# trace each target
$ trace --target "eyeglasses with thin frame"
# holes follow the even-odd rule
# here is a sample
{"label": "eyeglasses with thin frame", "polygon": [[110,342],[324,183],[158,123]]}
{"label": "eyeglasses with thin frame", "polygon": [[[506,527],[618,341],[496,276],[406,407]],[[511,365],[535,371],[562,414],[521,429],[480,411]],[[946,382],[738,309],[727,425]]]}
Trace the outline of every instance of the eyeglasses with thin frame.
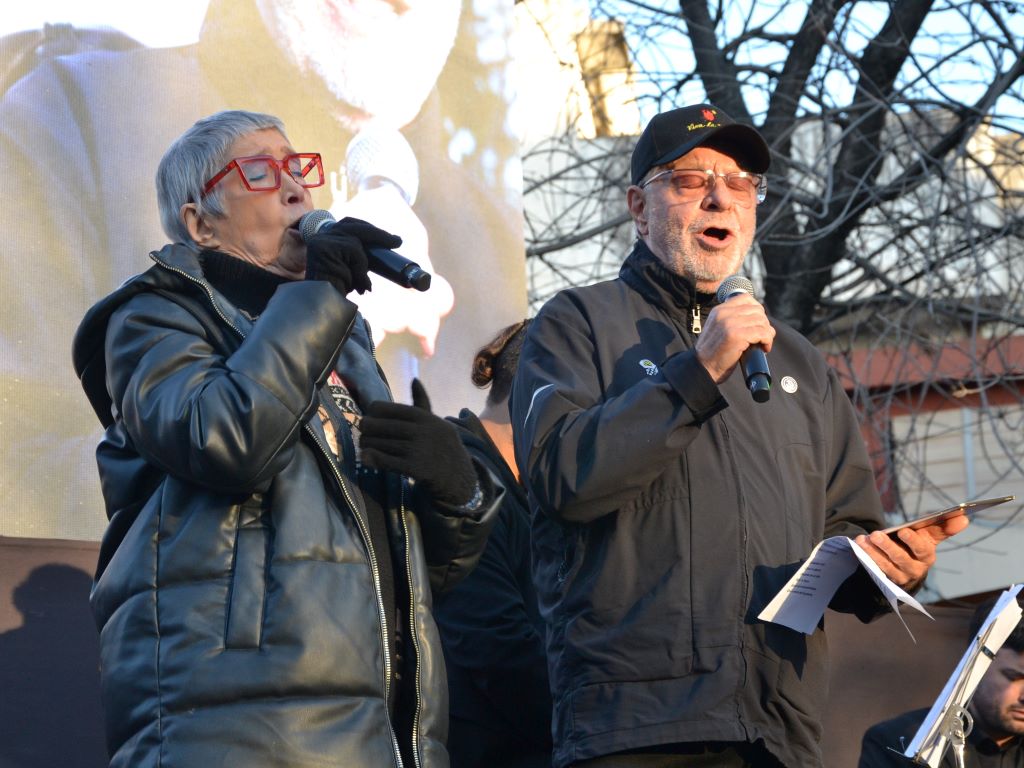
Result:
{"label": "eyeglasses with thin frame", "polygon": [[324,184],[324,176],[321,155],[317,153],[297,153],[287,155],[280,160],[268,155],[258,155],[234,158],[206,183],[203,190],[202,197],[206,196],[214,186],[234,170],[237,170],[246,189],[251,192],[269,191],[279,189],[281,184],[281,170],[286,171],[293,180],[302,187],[313,188]]}
{"label": "eyeglasses with thin frame", "polygon": [[767,181],[765,175],[743,171],[722,173],[709,169],[668,169],[654,175],[639,186],[644,188],[656,181],[667,179],[671,182],[674,191],[682,197],[692,199],[702,198],[710,193],[717,179],[721,178],[734,196],[738,204],[748,207],[752,202],[758,204],[764,202],[767,190]]}

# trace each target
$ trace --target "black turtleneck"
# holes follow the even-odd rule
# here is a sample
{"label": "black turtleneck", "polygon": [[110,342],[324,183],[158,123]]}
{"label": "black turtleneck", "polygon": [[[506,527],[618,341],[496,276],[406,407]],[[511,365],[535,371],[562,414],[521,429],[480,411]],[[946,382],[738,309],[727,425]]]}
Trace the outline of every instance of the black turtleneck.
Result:
{"label": "black turtleneck", "polygon": [[204,275],[210,284],[234,305],[254,318],[263,312],[272,295],[281,284],[289,282],[288,278],[273,273],[236,257],[215,250],[205,250],[200,253],[199,258]]}

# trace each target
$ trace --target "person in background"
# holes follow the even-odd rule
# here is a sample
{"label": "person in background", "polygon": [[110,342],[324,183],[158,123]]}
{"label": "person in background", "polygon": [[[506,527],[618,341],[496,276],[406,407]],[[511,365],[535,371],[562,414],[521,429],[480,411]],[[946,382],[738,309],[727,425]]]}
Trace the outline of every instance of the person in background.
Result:
{"label": "person in background", "polygon": [[[820,735],[828,672],[824,624],[810,636],[756,618],[817,544],[835,534],[854,538],[894,583],[910,591],[920,586],[935,556],[936,542],[959,530],[967,521],[884,536],[881,504],[854,410],[835,373],[808,339],[768,317],[763,306],[745,292],[720,303],[715,293],[726,278],[738,272],[754,241],[758,203],[764,198],[770,150],[756,129],[736,123],[714,105],[700,104],[664,112],[651,119],[634,148],[626,200],[638,238],[615,280],[560,292],[539,311],[527,334],[510,398],[515,452],[531,504],[533,575],[546,632],[553,702],[554,764],[607,768],[631,766],[821,766]],[[869,619],[888,608],[862,568],[838,590],[830,606]],[[766,351],[776,383],[767,402],[754,401],[739,369],[741,356],[752,347]]]}
{"label": "person in background", "polygon": [[[1024,768],[1024,622],[1019,622],[996,653],[968,704],[973,724],[965,745],[964,768]],[[929,712],[929,708],[921,708],[877,724],[868,729],[863,737],[859,768],[905,768],[913,763],[902,755]],[[982,602],[973,613],[966,639],[971,643],[994,605],[997,597]],[[945,768],[957,768],[956,756],[950,746],[939,764]]]}
{"label": "person in background", "polygon": [[375,360],[367,326],[347,295],[371,290],[366,248],[396,248],[401,239],[359,219],[344,219],[304,241],[296,227],[312,206],[309,190],[324,182],[321,155],[293,148],[279,118],[234,109],[203,117],[171,144],[157,170],[158,204],[170,244],[150,254],[155,264],[89,309],[73,341],[74,368],[106,432],[96,452],[108,519],[90,600],[100,635],[101,684],[112,767],[164,766],[446,766],[447,704],[442,654],[431,612],[431,592],[449,588],[474,567],[501,502],[501,485],[462,445],[452,424],[433,414],[419,380],[412,382],[413,405],[396,404]]}
{"label": "person in background", "polygon": [[478,387],[490,387],[484,409],[477,415],[465,408],[452,419],[469,454],[499,477],[507,492],[478,567],[465,579],[438,599],[435,609],[448,671],[450,706],[449,750],[454,768],[545,768],[551,764],[551,706],[543,636],[544,630],[530,573],[529,510],[513,454],[512,433],[507,400],[529,319],[508,326],[480,350],[473,361],[472,380]]}

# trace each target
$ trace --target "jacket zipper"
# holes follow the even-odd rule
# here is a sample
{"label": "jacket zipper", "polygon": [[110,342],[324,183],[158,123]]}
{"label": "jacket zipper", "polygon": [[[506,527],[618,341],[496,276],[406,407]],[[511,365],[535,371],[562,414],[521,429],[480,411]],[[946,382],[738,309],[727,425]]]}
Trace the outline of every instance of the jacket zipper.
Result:
{"label": "jacket zipper", "polygon": [[185,278],[201,287],[206,294],[212,307],[225,324],[233,330],[240,338],[245,339],[245,334],[227,318],[217,303],[209,286],[203,281],[178,268],[167,264],[158,259],[153,256],[155,262],[166,269]]}
{"label": "jacket zipper", "polygon": [[418,745],[418,734],[421,705],[420,661],[421,657],[421,651],[416,631],[416,605],[411,564],[410,539],[405,507],[405,482],[403,478],[401,489],[400,511],[405,541],[406,574],[409,587],[410,606],[409,617],[410,635],[415,656],[415,689],[416,703],[412,726],[412,752],[416,768],[420,768],[421,764]]}
{"label": "jacket zipper", "polygon": [[[406,574],[409,592],[409,624],[415,662],[414,667],[415,705],[411,737],[412,752],[416,768],[420,768],[421,764],[418,743],[418,734],[422,700],[422,692],[420,678],[421,664],[421,650],[415,624],[416,605],[411,560],[410,539],[405,504],[406,483],[403,475],[400,485],[400,500],[399,511],[404,533],[404,539]],[[376,348],[368,322],[364,319],[372,358],[377,363]],[[394,399],[389,382],[381,375],[389,395]],[[399,749],[395,741],[395,749]]]}
{"label": "jacket zipper", "polygon": [[700,334],[702,330],[702,324],[700,310],[700,305],[695,305],[691,311],[691,332],[696,335]]}
{"label": "jacket zipper", "polygon": [[[380,584],[379,568],[366,525],[359,514],[341,474],[338,470],[330,452],[320,441],[314,430],[306,423],[304,427],[320,450],[325,455],[342,492],[343,497],[350,508],[359,526],[369,556],[377,606],[381,626],[382,644],[384,656],[384,678],[385,708],[389,699],[392,663],[388,639],[386,618]],[[205,292],[218,316],[244,340],[245,334],[226,317],[219,307],[210,289],[207,284],[184,271],[155,259],[158,264],[200,286]],[[397,767],[403,768],[399,745],[389,714],[387,720]],[[414,724],[413,742],[415,747],[415,725],[419,715],[420,694],[417,663],[417,702]],[[404,504],[403,506],[403,525],[404,523]],[[373,347],[371,338],[371,353]]]}
{"label": "jacket zipper", "polygon": [[[356,520],[365,543],[369,557],[381,630],[381,635],[384,658],[384,690],[386,707],[390,694],[391,671],[392,663],[386,618],[380,584],[379,567],[366,524],[357,509],[341,474],[337,469],[336,461],[326,446],[322,444],[313,428],[307,423],[304,427],[326,458],[338,483],[346,502],[349,506]],[[397,767],[403,767],[399,746],[389,714],[387,720]]]}
{"label": "jacket zipper", "polygon": [[[732,445],[732,435],[724,418],[722,418],[722,428],[725,436],[732,472],[737,490],[737,506],[741,531],[741,548],[740,557],[742,564],[742,586],[741,605],[748,605],[750,591],[750,580],[748,574],[748,551],[749,533],[746,501],[736,471],[738,464]],[[740,630],[737,643],[742,665],[743,685],[737,688],[735,703],[737,714],[741,711],[740,699],[742,691],[748,682],[749,674],[749,667],[744,633]],[[739,717],[739,721],[748,739],[752,737],[750,728],[743,718]]]}
{"label": "jacket zipper", "polygon": [[[406,574],[409,592],[410,616],[409,620],[411,640],[415,657],[414,669],[415,687],[415,705],[411,737],[412,754],[417,768],[421,766],[418,744],[418,733],[422,699],[422,693],[420,681],[421,661],[421,652],[415,625],[415,610],[416,606],[411,565],[411,555],[409,534],[406,516],[405,499],[406,482],[403,475],[400,484],[400,496],[399,513],[403,528],[405,543]],[[380,370],[376,356],[376,346],[373,340],[372,329],[367,320],[363,317],[372,359]],[[394,396],[389,383],[381,370],[381,378],[393,402]]]}

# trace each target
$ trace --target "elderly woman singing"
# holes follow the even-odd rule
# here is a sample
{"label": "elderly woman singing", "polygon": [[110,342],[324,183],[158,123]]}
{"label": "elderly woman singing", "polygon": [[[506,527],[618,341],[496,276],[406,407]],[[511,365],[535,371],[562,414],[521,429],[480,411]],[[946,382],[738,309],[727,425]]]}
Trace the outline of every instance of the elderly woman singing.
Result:
{"label": "elderly woman singing", "polygon": [[395,403],[375,361],[369,331],[347,293],[369,291],[366,247],[395,248],[401,240],[361,220],[346,219],[303,241],[296,224],[312,207],[309,189],[324,183],[321,157],[292,147],[279,120],[269,115],[229,110],[200,120],[170,146],[156,172],[162,224],[172,243],[151,254],[155,264],[90,309],[73,341],[75,369],[106,431],[96,453],[109,522],[90,599],[101,635],[102,691],[112,766],[209,766],[446,766],[447,699],[443,661],[431,610],[432,592],[446,589],[473,568],[503,494],[499,482],[465,452],[453,426],[432,413],[419,381],[413,383],[413,406]]}

